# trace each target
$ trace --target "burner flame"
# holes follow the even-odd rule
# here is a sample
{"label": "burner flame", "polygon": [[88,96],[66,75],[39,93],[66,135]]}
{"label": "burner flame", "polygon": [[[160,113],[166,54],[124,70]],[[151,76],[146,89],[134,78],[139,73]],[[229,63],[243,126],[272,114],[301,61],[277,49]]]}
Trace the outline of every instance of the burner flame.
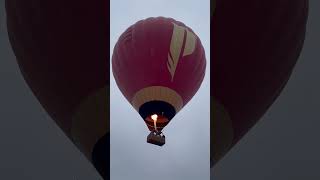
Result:
{"label": "burner flame", "polygon": [[152,116],[151,114],[151,118],[154,122],[154,127],[156,132],[158,132],[156,124],[158,117],[158,115],[157,114],[153,114]]}
{"label": "burner flame", "polygon": [[157,114],[153,114],[152,116],[151,114],[151,119],[154,119],[152,120],[157,121],[158,115]]}

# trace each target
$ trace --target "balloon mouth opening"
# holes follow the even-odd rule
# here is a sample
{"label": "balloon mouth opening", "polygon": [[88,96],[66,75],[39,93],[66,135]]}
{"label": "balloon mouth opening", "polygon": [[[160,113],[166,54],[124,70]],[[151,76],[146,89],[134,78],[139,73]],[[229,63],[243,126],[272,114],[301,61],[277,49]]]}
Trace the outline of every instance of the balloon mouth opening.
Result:
{"label": "balloon mouth opening", "polygon": [[165,117],[166,118],[170,121],[175,115],[176,113],[174,106],[169,103],[164,101],[154,100],[153,101],[149,101],[143,104],[139,107],[139,113],[142,118],[145,119],[148,117],[150,117],[150,119],[155,118],[157,117],[157,121],[158,120]]}
{"label": "balloon mouth opening", "polygon": [[176,112],[173,106],[170,104],[166,102],[162,101],[150,101],[141,105],[139,109],[139,113],[140,115],[144,120],[147,126],[150,131],[161,132],[164,127],[169,123],[171,119],[175,116]]}

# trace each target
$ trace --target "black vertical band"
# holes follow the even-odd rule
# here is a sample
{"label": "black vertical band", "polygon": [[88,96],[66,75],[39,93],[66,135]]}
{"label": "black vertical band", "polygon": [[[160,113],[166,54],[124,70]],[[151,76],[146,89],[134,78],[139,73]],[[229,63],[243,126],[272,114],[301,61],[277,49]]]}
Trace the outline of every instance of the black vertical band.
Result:
{"label": "black vertical band", "polygon": [[96,144],[93,150],[92,155],[92,160],[93,164],[104,180],[110,179],[110,138],[110,134],[108,133],[100,139]]}

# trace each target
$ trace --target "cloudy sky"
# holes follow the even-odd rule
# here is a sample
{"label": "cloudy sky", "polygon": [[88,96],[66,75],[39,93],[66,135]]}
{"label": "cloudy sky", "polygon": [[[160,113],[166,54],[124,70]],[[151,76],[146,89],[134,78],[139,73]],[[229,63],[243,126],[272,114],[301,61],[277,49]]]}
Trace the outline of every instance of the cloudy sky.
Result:
{"label": "cloudy sky", "polygon": [[206,51],[207,66],[205,79],[196,95],[193,98],[163,131],[166,136],[166,145],[160,147],[149,144],[145,141],[149,131],[140,116],[131,106],[123,96],[119,90],[114,80],[111,69],[110,68],[111,77],[110,87],[111,89],[111,150],[111,180],[135,179],[139,179],[143,180],[152,178],[153,180],[164,179],[170,180],[177,179],[191,180],[198,179],[206,180],[210,178],[209,159],[210,135],[209,124],[209,89],[210,85],[209,80],[210,68],[210,41],[209,0],[200,0],[196,1],[186,0],[111,0],[110,39],[110,54],[112,54],[114,46],[120,36],[129,26],[142,19],[159,16],[170,17],[182,22],[193,29],[195,33],[199,36]]}

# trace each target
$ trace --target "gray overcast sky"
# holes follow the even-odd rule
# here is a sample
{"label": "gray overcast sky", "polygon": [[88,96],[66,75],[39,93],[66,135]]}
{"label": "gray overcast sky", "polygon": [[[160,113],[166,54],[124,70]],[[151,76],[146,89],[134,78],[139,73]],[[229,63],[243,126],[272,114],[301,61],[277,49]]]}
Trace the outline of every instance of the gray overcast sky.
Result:
{"label": "gray overcast sky", "polygon": [[173,180],[192,180],[199,179],[204,180],[210,178],[209,159],[210,135],[209,122],[209,107],[210,97],[209,92],[210,84],[209,80],[210,54],[210,17],[209,0],[173,0],[111,0],[110,47],[110,54],[112,54],[114,46],[120,35],[131,25],[137,21],[149,17],[156,17],[158,16],[171,17],[184,23],[193,29],[200,38],[206,52],[207,66],[205,79],[196,95],[192,99],[164,130],[167,142],[163,147],[157,147],[146,142],[146,137],[149,132],[141,117],[131,106],[123,96],[116,85],[111,71],[110,81],[111,105],[111,180],[137,179],[144,180],[152,178],[154,180],[162,179]]}

